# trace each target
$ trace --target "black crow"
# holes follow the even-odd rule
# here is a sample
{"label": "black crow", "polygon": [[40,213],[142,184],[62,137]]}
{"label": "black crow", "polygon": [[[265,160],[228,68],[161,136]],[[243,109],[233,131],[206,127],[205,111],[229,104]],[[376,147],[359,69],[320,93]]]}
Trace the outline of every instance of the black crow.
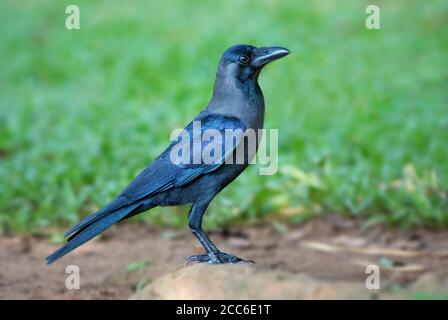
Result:
{"label": "black crow", "polygon": [[[212,97],[207,106],[183,131],[189,138],[183,141],[179,138],[171,143],[165,151],[151,163],[110,203],[84,219],[78,224],[67,231],[68,243],[46,258],[48,265],[104,231],[115,223],[155,207],[192,204],[189,214],[189,227],[206,251],[205,255],[195,255],[188,258],[188,262],[202,262],[214,264],[252,262],[220,251],[211,241],[201,227],[204,212],[213,198],[246,168],[257,150],[260,136],[258,131],[263,128],[264,116],[264,98],[258,83],[258,77],[261,70],[266,64],[289,54],[287,49],[280,47],[256,47],[249,45],[236,45],[226,50],[220,60],[217,73]],[[199,151],[195,150],[194,144],[200,147],[195,149],[203,150],[213,142],[219,147],[226,146],[220,150],[212,148],[211,157],[213,161],[205,161]],[[210,129],[226,138],[221,140],[215,137],[204,140],[203,133]],[[256,134],[255,145],[251,152],[249,135],[250,129]],[[236,132],[244,133],[228,137],[226,132]],[[195,124],[200,124],[200,131],[195,133]]]}

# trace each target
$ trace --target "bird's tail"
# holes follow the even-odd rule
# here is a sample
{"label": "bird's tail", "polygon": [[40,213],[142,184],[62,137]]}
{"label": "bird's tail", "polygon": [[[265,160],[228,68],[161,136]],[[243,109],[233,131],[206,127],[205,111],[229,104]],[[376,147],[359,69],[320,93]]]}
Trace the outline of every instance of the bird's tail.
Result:
{"label": "bird's tail", "polygon": [[123,207],[115,211],[113,211],[102,217],[85,226],[69,237],[67,244],[60,248],[52,254],[47,257],[47,264],[50,264],[67,254],[86,242],[90,240],[97,235],[101,233],[107,229],[115,223],[125,218],[129,215],[132,215],[133,211],[139,207],[139,202],[129,206]]}

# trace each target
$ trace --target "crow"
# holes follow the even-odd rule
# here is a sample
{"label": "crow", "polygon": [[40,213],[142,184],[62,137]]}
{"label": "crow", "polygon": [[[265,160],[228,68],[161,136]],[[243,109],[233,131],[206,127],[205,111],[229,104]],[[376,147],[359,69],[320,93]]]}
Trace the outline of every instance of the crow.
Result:
{"label": "crow", "polygon": [[[220,251],[212,242],[201,227],[203,216],[208,206],[215,196],[245,170],[257,150],[260,138],[259,129],[263,129],[264,117],[264,97],[258,83],[259,74],[263,67],[270,62],[288,55],[290,50],[280,47],[257,47],[249,45],[235,45],[226,50],[222,56],[219,63],[212,97],[207,106],[172,142],[165,151],[144,169],[117,197],[104,207],[86,217],[78,224],[67,231],[68,243],[47,257],[47,265],[52,263],[104,231],[116,223],[157,206],[169,206],[191,204],[188,220],[190,230],[205,249],[205,254],[188,257],[187,262],[218,264],[254,262]],[[255,145],[251,152],[249,134],[250,129],[255,132]],[[209,146],[211,159],[205,159],[203,151]],[[208,129],[215,134],[213,138],[203,139]],[[217,139],[219,133],[227,139]],[[236,131],[243,134],[226,135]]]}

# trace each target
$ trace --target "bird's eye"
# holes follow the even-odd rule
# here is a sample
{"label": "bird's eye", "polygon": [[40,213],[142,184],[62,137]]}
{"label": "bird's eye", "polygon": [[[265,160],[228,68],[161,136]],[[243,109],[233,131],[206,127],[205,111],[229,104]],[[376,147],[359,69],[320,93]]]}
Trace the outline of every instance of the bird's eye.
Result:
{"label": "bird's eye", "polygon": [[250,59],[249,58],[247,55],[241,55],[239,58],[238,63],[241,65],[246,65],[248,64]]}

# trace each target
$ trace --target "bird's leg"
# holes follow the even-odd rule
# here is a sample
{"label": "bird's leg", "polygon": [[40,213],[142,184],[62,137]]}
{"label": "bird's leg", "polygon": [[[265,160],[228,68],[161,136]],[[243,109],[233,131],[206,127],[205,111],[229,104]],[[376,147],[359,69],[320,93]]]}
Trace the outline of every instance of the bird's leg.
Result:
{"label": "bird's leg", "polygon": [[219,251],[217,247],[211,241],[203,230],[201,224],[202,226],[202,218],[209,203],[210,203],[210,199],[208,202],[200,204],[194,203],[189,214],[189,225],[190,229],[194,235],[198,240],[204,248],[206,250],[206,254],[202,255],[196,255],[190,256],[187,260],[187,264],[194,262],[201,263],[217,264],[236,263],[255,263],[251,260],[245,260],[233,255]]}

